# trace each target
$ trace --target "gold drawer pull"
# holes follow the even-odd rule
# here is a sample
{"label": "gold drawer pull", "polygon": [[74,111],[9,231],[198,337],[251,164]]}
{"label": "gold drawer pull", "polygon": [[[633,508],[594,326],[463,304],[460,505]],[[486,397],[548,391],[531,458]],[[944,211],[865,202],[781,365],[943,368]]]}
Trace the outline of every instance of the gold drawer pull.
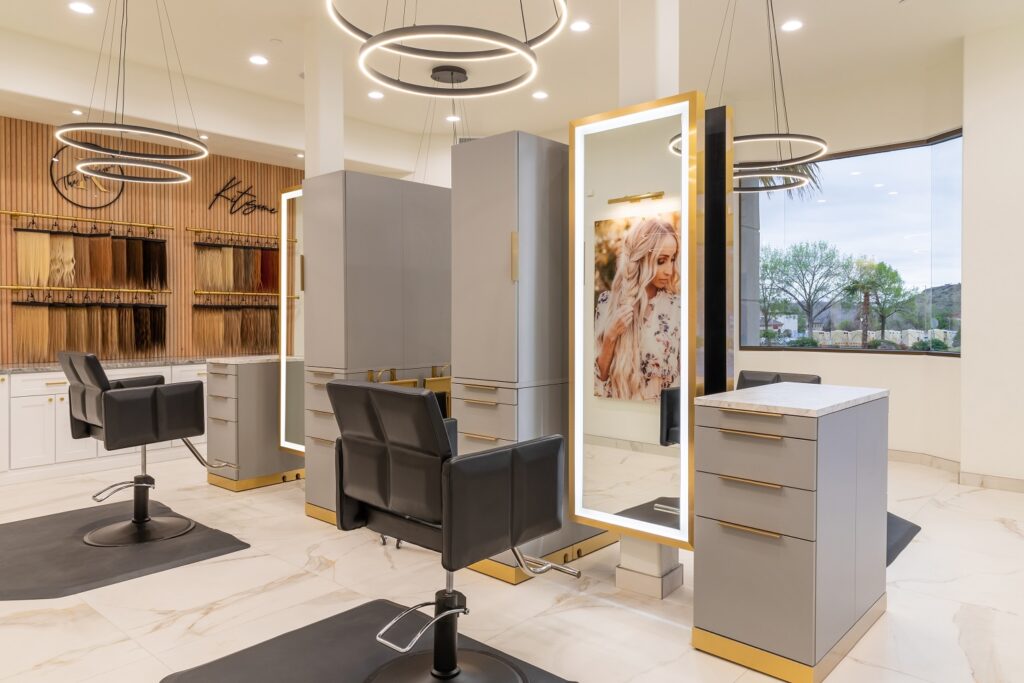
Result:
{"label": "gold drawer pull", "polygon": [[487,441],[492,442],[496,442],[499,440],[497,437],[486,435],[471,433],[465,433],[464,431],[463,435],[468,438]]}
{"label": "gold drawer pull", "polygon": [[783,418],[782,414],[763,411],[758,411],[741,409],[727,408],[719,408],[720,411],[725,412],[747,415],[751,415],[776,418]]}
{"label": "gold drawer pull", "polygon": [[45,382],[45,386],[58,386],[67,385],[69,381],[63,380],[57,381],[49,381]]}
{"label": "gold drawer pull", "polygon": [[468,389],[484,390],[485,391],[497,392],[498,388],[499,387],[493,386],[474,384],[464,384],[463,386]]}
{"label": "gold drawer pull", "polygon": [[746,484],[759,487],[781,490],[784,487],[781,485],[770,483],[753,480],[726,475],[717,475],[720,479],[728,481]]}
{"label": "gold drawer pull", "polygon": [[776,539],[781,539],[783,535],[776,533],[762,530],[746,526],[721,521],[717,521],[719,525],[728,528],[746,532],[749,533]]}
{"label": "gold drawer pull", "polygon": [[755,438],[773,440],[782,440],[783,436],[763,434],[722,428],[717,429],[721,433],[737,435]]}
{"label": "gold drawer pull", "polygon": [[469,399],[467,398],[462,400],[468,404],[478,405],[490,407],[495,407],[499,405],[497,402],[479,400],[475,399]]}
{"label": "gold drawer pull", "polygon": [[330,440],[312,436],[306,437],[314,441],[330,446],[334,446],[336,442],[330,441]]}

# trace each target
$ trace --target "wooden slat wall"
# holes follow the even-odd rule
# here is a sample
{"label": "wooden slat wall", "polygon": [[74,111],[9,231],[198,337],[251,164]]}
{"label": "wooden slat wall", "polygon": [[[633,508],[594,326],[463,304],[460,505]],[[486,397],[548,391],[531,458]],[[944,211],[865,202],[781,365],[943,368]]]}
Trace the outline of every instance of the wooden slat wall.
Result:
{"label": "wooden slat wall", "polygon": [[[0,116],[0,209],[54,214],[81,217],[84,225],[92,218],[175,226],[175,231],[157,231],[153,236],[167,239],[169,295],[158,295],[152,303],[167,303],[168,319],[167,347],[159,356],[182,357],[194,356],[191,327],[194,283],[194,234],[185,230],[186,226],[226,230],[258,235],[278,235],[280,215],[257,211],[247,216],[240,212],[230,216],[228,202],[220,201],[210,210],[206,209],[214,194],[232,176],[239,177],[244,187],[252,183],[258,202],[279,209],[281,191],[300,184],[303,176],[301,170],[213,155],[202,160],[182,163],[194,176],[188,184],[167,186],[127,184],[121,198],[111,206],[96,210],[82,209],[65,200],[52,186],[49,175],[49,163],[61,144],[53,136],[53,126]],[[0,284],[16,284],[16,258],[13,226],[27,226],[27,219],[0,215]],[[13,356],[14,336],[11,301],[25,299],[25,293],[0,290],[0,364],[20,362]],[[36,292],[36,299],[44,299],[47,292]],[[75,294],[75,300],[80,302],[82,294]],[[130,295],[124,295],[121,300],[130,301]]]}

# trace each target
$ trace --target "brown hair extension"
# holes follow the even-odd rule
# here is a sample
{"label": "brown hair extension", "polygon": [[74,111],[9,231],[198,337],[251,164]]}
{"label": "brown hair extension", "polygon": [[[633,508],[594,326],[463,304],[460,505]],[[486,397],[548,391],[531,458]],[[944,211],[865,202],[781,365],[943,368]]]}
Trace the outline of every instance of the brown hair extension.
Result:
{"label": "brown hair extension", "polygon": [[51,234],[49,241],[50,267],[48,284],[52,286],[63,287],[73,287],[75,280],[74,273],[75,262],[74,255],[74,243],[72,235],[63,235]]}
{"label": "brown hair extension", "polygon": [[74,278],[77,287],[88,287],[92,286],[90,267],[90,238],[85,236],[73,235],[74,252],[75,272]]}
{"label": "brown hair extension", "polygon": [[143,247],[143,240],[136,238],[126,238],[126,243],[127,283],[130,288],[142,288],[144,284]]}
{"label": "brown hair extension", "polygon": [[124,288],[128,286],[127,277],[127,250],[126,239],[116,237],[111,239],[112,281],[112,286],[120,288]]}
{"label": "brown hair extension", "polygon": [[151,345],[151,332],[149,308],[145,306],[137,306],[132,309],[134,318],[135,334],[134,346],[136,351],[143,353],[149,350]]}
{"label": "brown hair extension", "polygon": [[48,356],[49,309],[45,306],[39,305],[15,305],[13,307],[14,362],[37,362],[47,360]]}
{"label": "brown hair extension", "polygon": [[50,234],[45,232],[17,231],[16,238],[17,274],[18,284],[33,286],[45,286],[49,278],[50,266]]}
{"label": "brown hair extension", "polygon": [[117,308],[119,345],[123,355],[130,356],[134,353],[135,337],[134,316],[131,307],[127,306],[121,306]]}
{"label": "brown hair extension", "polygon": [[160,350],[166,349],[166,306],[155,306],[150,309],[150,324],[152,348]]}
{"label": "brown hair extension", "polygon": [[102,323],[102,353],[105,358],[115,358],[120,354],[119,339],[118,307],[109,305],[101,307]]}
{"label": "brown hair extension", "polygon": [[88,325],[88,331],[86,349],[100,357],[104,357],[103,340],[103,312],[99,305],[91,305],[86,309]]}
{"label": "brown hair extension", "polygon": [[89,238],[89,249],[90,271],[92,279],[92,286],[106,288],[111,286],[113,277],[112,247],[110,235],[94,235]]}
{"label": "brown hair extension", "polygon": [[53,305],[48,308],[48,349],[47,358],[51,360],[56,359],[56,354],[61,351],[66,350],[67,344],[67,322],[66,307],[61,305]]}

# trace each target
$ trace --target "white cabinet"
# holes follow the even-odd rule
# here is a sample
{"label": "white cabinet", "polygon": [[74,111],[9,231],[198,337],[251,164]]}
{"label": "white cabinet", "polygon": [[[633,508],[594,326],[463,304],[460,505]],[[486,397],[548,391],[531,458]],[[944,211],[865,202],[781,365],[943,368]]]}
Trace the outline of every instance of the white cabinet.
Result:
{"label": "white cabinet", "polygon": [[69,462],[97,457],[98,442],[91,438],[75,439],[71,437],[70,420],[70,405],[67,396],[61,395],[56,397],[55,410],[54,449],[56,462]]}
{"label": "white cabinet", "polygon": [[7,375],[0,375],[0,473],[9,469],[10,459],[10,416],[9,391],[10,383]]}
{"label": "white cabinet", "polygon": [[10,401],[11,435],[10,444],[12,469],[54,464],[55,460],[55,396],[35,396],[13,397]]}

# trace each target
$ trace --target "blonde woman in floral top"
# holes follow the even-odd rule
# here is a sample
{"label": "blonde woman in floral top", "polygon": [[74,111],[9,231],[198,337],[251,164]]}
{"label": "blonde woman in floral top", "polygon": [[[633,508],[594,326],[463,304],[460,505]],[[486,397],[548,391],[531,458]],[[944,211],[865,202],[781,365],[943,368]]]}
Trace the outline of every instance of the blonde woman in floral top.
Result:
{"label": "blonde woman in floral top", "polygon": [[616,273],[610,290],[599,294],[595,313],[595,396],[609,398],[652,401],[659,399],[662,389],[679,385],[680,310],[678,257],[679,253],[679,238],[671,223],[648,217],[628,231],[616,260]]}

